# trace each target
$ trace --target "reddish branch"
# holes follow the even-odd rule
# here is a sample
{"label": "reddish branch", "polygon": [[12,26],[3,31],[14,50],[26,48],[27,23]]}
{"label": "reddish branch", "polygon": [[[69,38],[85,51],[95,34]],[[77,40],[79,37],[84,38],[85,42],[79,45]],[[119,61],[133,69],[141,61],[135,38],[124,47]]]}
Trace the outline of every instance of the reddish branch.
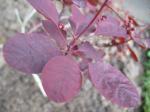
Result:
{"label": "reddish branch", "polygon": [[88,27],[85,27],[81,33],[75,38],[74,38],[68,46],[68,50],[66,51],[69,51],[71,46],[75,46],[74,45],[79,38],[79,36],[80,38],[82,34],[83,35],[94,22],[99,15],[107,4],[107,2],[110,0],[105,0],[101,7],[93,18],[89,23],[87,26]]}
{"label": "reddish branch", "polygon": [[76,40],[83,34],[88,30],[88,29],[94,22],[98,16],[102,11],[106,5],[109,0],[105,0],[101,7],[93,18],[89,23],[87,26],[88,27],[85,27],[81,33],[77,36]]}

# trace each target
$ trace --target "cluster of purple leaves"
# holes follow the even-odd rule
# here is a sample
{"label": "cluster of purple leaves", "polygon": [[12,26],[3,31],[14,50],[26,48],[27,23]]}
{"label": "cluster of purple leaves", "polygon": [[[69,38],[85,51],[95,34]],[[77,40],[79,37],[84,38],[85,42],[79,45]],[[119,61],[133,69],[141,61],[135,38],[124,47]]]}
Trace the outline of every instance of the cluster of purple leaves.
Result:
{"label": "cluster of purple leaves", "polygon": [[[117,104],[122,107],[136,107],[139,103],[140,98],[136,89],[134,86],[125,75],[121,73],[118,69],[114,67],[110,64],[104,62],[103,58],[105,54],[101,49],[95,49],[91,43],[87,41],[82,42],[78,43],[76,39],[81,33],[86,34],[94,33],[97,35],[109,36],[112,38],[121,37],[125,38],[129,36],[128,35],[125,27],[123,27],[118,19],[111,16],[98,16],[97,18],[86,31],[87,32],[82,32],[87,26],[95,15],[96,14],[82,14],[77,6],[83,6],[83,1],[85,2],[85,0],[74,0],[72,6],[71,5],[72,15],[68,21],[69,21],[73,31],[74,38],[71,42],[67,40],[67,32],[59,27],[59,14],[56,9],[55,6],[51,0],[28,0],[29,3],[40,13],[47,19],[42,21],[43,26],[46,32],[38,33],[35,32],[31,33],[24,33],[26,34],[19,33],[7,41],[4,46],[3,51],[4,57],[7,63],[12,67],[27,74],[40,73],[42,74],[40,75],[44,89],[49,99],[58,103],[63,102],[67,102],[73,99],[77,95],[81,88],[82,84],[83,73],[86,71],[89,75],[89,79],[93,84],[99,93],[109,100],[113,103]],[[78,58],[82,59],[79,63]]]}

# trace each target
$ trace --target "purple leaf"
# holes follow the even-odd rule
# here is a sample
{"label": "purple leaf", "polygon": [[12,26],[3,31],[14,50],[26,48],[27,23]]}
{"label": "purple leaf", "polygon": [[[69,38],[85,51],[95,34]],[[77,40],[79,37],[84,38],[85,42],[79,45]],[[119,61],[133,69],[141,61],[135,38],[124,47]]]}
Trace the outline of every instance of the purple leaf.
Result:
{"label": "purple leaf", "polygon": [[91,80],[94,85],[100,93],[113,103],[120,105],[118,106],[127,107],[136,107],[138,104],[140,99],[136,89],[133,84],[129,81],[127,77],[126,77],[119,71],[115,68],[109,64],[107,64],[103,62],[98,62],[94,64],[89,64],[89,71]]}
{"label": "purple leaf", "polygon": [[[135,33],[132,37],[132,38],[136,44],[138,44],[140,47],[145,48],[146,48],[146,47],[145,43],[141,37],[141,34],[143,33]],[[145,40],[145,39],[144,38],[144,40]]]}
{"label": "purple leaf", "polygon": [[57,24],[59,20],[58,21],[59,17],[58,19],[58,13],[53,3],[52,4],[52,0],[27,0],[37,11],[47,18],[53,21]]}
{"label": "purple leaf", "polygon": [[53,58],[52,58],[46,65],[43,70],[41,78],[42,78],[42,80],[43,86],[47,94],[49,99],[56,102],[65,102],[70,100],[74,97],[76,96],[79,91],[81,87],[82,79],[80,72],[80,70],[77,63],[70,57],[66,56],[58,56]]}
{"label": "purple leaf", "polygon": [[[92,16],[90,15],[86,16],[82,14],[81,13],[79,9],[75,6],[72,6],[72,15],[69,19],[70,23],[75,35],[76,35],[80,34],[90,21]],[[95,26],[91,26],[86,33],[91,32],[93,32],[95,28],[93,27]]]}
{"label": "purple leaf", "polygon": [[117,37],[122,37],[126,38],[128,36],[127,33],[126,29],[120,25],[119,21],[116,19],[110,16],[106,16],[104,19],[100,20],[96,29],[96,32],[94,32],[98,35],[108,36]]}
{"label": "purple leaf", "polygon": [[102,59],[105,54],[102,50],[97,50],[88,42],[82,42],[84,43],[80,43],[82,44],[78,46],[78,51],[82,53],[87,59],[100,60]]}
{"label": "purple leaf", "polygon": [[54,22],[50,20],[43,20],[43,22],[42,22],[44,27],[51,37],[52,38],[54,39],[60,48],[65,48],[67,45],[66,39],[60,30]]}
{"label": "purple leaf", "polygon": [[86,0],[72,0],[72,2],[76,5],[80,7],[85,7],[86,5]]}
{"label": "purple leaf", "polygon": [[8,64],[12,67],[23,72],[28,73],[40,73],[42,70],[44,66],[48,61],[50,59],[53,57],[61,54],[58,48],[55,43],[55,42],[45,35],[41,33],[33,33],[29,34],[18,34],[12,38],[8,40],[4,46],[3,50],[4,56],[5,59]]}

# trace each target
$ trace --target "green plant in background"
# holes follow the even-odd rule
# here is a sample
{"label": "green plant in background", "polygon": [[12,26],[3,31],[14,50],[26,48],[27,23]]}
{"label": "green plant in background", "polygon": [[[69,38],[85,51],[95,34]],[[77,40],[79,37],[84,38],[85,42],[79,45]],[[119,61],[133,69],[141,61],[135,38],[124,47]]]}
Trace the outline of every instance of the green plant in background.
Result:
{"label": "green plant in background", "polygon": [[143,87],[142,85],[143,92],[142,90],[143,94],[142,92],[143,96],[142,111],[143,112],[150,112],[150,49],[148,49],[145,53],[145,61],[143,63],[144,68],[143,81]]}
{"label": "green plant in background", "polygon": [[3,37],[0,36],[0,45],[2,45],[6,40],[5,39],[7,38]]}

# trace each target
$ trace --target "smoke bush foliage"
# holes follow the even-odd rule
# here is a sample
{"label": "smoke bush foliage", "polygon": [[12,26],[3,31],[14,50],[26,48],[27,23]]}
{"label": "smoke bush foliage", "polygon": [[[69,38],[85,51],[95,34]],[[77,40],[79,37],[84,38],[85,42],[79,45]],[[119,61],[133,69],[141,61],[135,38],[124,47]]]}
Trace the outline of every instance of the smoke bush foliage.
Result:
{"label": "smoke bush foliage", "polygon": [[108,44],[104,44],[103,47],[108,47],[117,46],[115,47],[123,46],[128,49],[132,57],[135,61],[139,61],[137,57],[133,50],[129,47],[128,42],[133,41],[142,48],[145,49],[149,44],[149,40],[142,41],[141,36],[143,30],[140,26],[132,16],[127,15],[123,18],[114,10],[112,5],[113,1],[109,0],[66,0],[60,1],[65,6],[70,7],[72,13],[68,20],[70,24],[72,31],[72,38],[71,40],[67,38],[68,34],[68,30],[66,30],[65,25],[60,21],[61,13],[58,13],[54,4],[52,0],[27,0],[35,9],[45,17],[45,20],[41,20],[44,30],[46,31],[38,33],[37,32],[29,33],[19,33],[5,43],[3,50],[4,57],[7,63],[12,67],[27,74],[40,73],[42,74],[40,75],[44,89],[49,99],[59,103],[63,102],[67,102],[77,95],[81,88],[83,75],[86,72],[90,81],[91,81],[99,93],[112,102],[112,103],[117,104],[122,107],[136,107],[139,103],[140,98],[138,93],[135,87],[129,79],[115,67],[108,63],[104,62],[103,58],[105,54],[101,48],[97,49],[93,46],[93,44],[87,41],[80,41],[81,36],[86,36],[90,34],[93,34],[100,37],[99,35],[103,36],[107,36],[112,41]]}

